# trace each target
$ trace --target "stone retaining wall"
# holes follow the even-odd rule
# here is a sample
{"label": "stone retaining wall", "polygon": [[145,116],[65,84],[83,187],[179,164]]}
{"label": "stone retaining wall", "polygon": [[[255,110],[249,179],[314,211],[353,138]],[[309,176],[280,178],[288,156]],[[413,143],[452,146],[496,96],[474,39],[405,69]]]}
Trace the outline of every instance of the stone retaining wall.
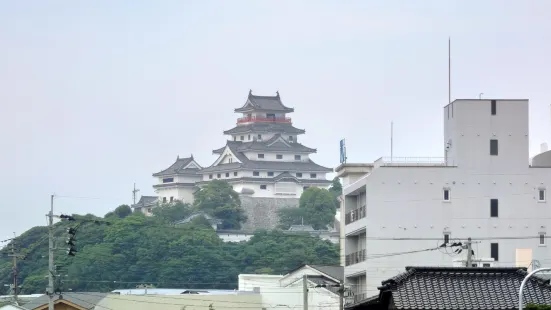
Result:
{"label": "stone retaining wall", "polygon": [[278,210],[290,207],[298,207],[299,202],[299,198],[257,198],[249,196],[240,195],[242,206],[248,218],[247,222],[241,228],[245,230],[270,229],[274,229],[278,224],[279,218],[277,212]]}

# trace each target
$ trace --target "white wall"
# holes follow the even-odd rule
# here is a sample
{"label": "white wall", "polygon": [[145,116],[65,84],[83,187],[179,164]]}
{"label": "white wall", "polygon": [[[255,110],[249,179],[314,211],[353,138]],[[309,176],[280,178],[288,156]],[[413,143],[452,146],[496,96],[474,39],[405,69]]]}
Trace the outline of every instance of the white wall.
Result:
{"label": "white wall", "polygon": [[[309,161],[309,154],[305,153],[298,153],[300,152],[294,153],[283,152],[277,153],[272,153],[261,151],[251,151],[247,152],[244,152],[244,155],[251,160],[256,161],[272,161],[295,162],[305,162]],[[301,156],[300,160],[295,160],[295,155],[299,155]],[[264,158],[259,158],[257,154],[264,154]],[[277,158],[277,155],[282,155],[282,158],[280,159]]]}
{"label": "white wall", "polygon": [[[268,309],[295,309],[299,310],[303,308],[303,287],[302,274],[316,275],[320,275],[320,273],[311,269],[302,269],[285,277],[272,275],[239,275],[239,291],[252,291],[254,287],[259,287],[262,300],[262,307]],[[330,309],[339,310],[339,296],[323,288],[315,288],[316,284],[312,282],[308,282],[309,291],[308,294],[308,301],[309,309]]]}
{"label": "white wall", "polygon": [[[465,242],[468,237],[479,239],[473,246],[476,257],[491,257],[490,243],[499,243],[499,260],[494,266],[515,266],[523,262],[517,262],[517,249],[532,249],[532,256],[544,266],[550,264],[551,245],[540,246],[537,237],[540,232],[548,233],[549,219],[551,215],[551,202],[538,202],[537,196],[539,187],[551,188],[551,174],[547,168],[529,168],[528,160],[527,102],[513,101],[497,101],[497,116],[491,116],[489,102],[469,102],[455,101],[454,106],[455,124],[447,121],[447,112],[445,112],[446,138],[452,137],[452,153],[458,167],[379,167],[358,182],[344,188],[346,213],[358,206],[357,195],[364,190],[366,194],[366,217],[345,227],[346,236],[345,254],[365,246],[369,260],[345,268],[345,276],[366,274],[366,292],[369,297],[379,292],[376,288],[381,282],[402,272],[406,266],[452,266],[452,261],[462,257],[440,250],[377,258],[372,255],[404,252],[436,247],[443,243],[445,229],[451,233],[451,240]],[[489,156],[489,139],[499,138],[499,156]],[[490,217],[490,199],[498,199],[498,217]],[[351,236],[364,229],[367,238],[354,246],[349,244],[358,238]],[[378,238],[432,238],[437,240],[373,240]],[[450,188],[450,202],[443,201],[443,188]],[[533,239],[500,240],[499,237],[533,237]]]}

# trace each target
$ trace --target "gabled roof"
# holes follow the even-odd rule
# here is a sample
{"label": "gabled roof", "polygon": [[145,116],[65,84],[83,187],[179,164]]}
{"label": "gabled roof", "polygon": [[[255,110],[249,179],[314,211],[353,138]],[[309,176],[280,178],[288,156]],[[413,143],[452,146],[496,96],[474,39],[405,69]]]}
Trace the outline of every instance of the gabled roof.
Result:
{"label": "gabled roof", "polygon": [[201,216],[203,217],[207,220],[212,224],[221,224],[222,222],[222,220],[215,218],[203,212],[198,212],[189,216],[182,220],[175,222],[174,224],[178,225],[179,224],[183,224],[191,222],[194,219]]}
{"label": "gabled roof", "polygon": [[261,96],[253,95],[251,90],[249,93],[246,103],[240,108],[236,108],[234,112],[244,112],[258,110],[271,111],[278,112],[291,113],[295,109],[284,106],[282,102],[278,91],[275,96]]}
{"label": "gabled roof", "polygon": [[[406,272],[383,282],[379,289],[382,295],[391,294],[396,309],[436,309],[443,310],[470,309],[501,310],[518,308],[518,291],[521,283],[527,274],[526,268],[500,268],[494,267],[490,268],[440,267],[406,267]],[[551,287],[548,280],[535,277],[531,277],[524,289],[524,303],[545,304],[551,304]]]}
{"label": "gabled roof", "polygon": [[344,267],[340,266],[324,265],[307,265],[331,277],[340,281],[344,280]]}
{"label": "gabled roof", "polygon": [[[98,303],[108,294],[95,292],[91,293],[81,292],[83,293],[72,292],[70,293],[62,293],[61,297],[58,295],[54,295],[55,303],[65,303],[66,300],[69,304],[73,304],[84,309],[93,309],[97,303]],[[43,295],[33,299],[29,302],[24,305],[25,308],[30,310],[39,309],[47,309],[49,297],[48,295]]]}
{"label": "gabled roof", "polygon": [[134,208],[138,208],[145,207],[152,205],[153,205],[158,202],[158,197],[156,196],[141,196],[139,201],[135,204],[130,207]]}
{"label": "gabled roof", "polygon": [[[264,151],[283,152],[306,153],[316,153],[318,150],[311,148],[307,147],[299,143],[293,142],[293,143],[285,141],[280,134],[276,134],[271,138],[269,140],[263,141],[256,140],[251,142],[233,141],[227,141],[235,145],[235,150],[239,152],[252,151]],[[223,147],[218,149],[213,150],[213,154],[220,154],[226,149]]]}
{"label": "gabled roof", "polygon": [[286,123],[250,123],[252,124],[239,125],[231,129],[223,132],[226,135],[230,135],[252,133],[261,133],[265,132],[272,133],[301,134],[304,134],[306,130],[295,128],[292,124]]}
{"label": "gabled roof", "polygon": [[[238,148],[243,144],[239,141],[228,141],[225,148],[229,148],[232,154],[240,161],[239,163],[235,162],[231,163],[215,165],[202,169],[200,173],[237,170],[242,168],[264,170],[280,171],[287,172],[291,171],[306,172],[331,172],[332,169],[316,164],[312,160],[304,161],[294,161],[290,162],[284,161],[254,161],[247,158]],[[215,163],[219,162],[218,159]]]}
{"label": "gabled roof", "polygon": [[161,176],[167,176],[179,174],[196,174],[202,167],[194,160],[193,156],[186,158],[181,158],[177,157],[176,161],[172,165],[166,169],[159,172],[153,174],[154,177]]}

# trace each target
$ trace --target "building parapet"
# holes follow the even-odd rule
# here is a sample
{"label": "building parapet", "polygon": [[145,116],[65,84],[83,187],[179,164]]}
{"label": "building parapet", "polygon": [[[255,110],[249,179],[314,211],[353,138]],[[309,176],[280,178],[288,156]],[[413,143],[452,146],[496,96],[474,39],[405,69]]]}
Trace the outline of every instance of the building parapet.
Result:
{"label": "building parapet", "polygon": [[380,167],[386,167],[390,166],[399,167],[454,167],[455,165],[453,159],[442,157],[381,157],[374,162],[375,168]]}

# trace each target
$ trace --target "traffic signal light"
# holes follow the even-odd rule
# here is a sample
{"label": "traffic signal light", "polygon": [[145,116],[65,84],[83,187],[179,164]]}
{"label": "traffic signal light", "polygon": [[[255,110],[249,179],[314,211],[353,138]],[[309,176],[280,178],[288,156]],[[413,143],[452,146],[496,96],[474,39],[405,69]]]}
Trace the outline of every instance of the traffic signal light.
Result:
{"label": "traffic signal light", "polygon": [[76,251],[77,253],[76,246],[76,238],[75,240],[76,229],[74,228],[68,228],[67,230],[68,236],[66,240],[66,244],[68,245],[67,251],[67,255],[70,256],[75,256]]}

